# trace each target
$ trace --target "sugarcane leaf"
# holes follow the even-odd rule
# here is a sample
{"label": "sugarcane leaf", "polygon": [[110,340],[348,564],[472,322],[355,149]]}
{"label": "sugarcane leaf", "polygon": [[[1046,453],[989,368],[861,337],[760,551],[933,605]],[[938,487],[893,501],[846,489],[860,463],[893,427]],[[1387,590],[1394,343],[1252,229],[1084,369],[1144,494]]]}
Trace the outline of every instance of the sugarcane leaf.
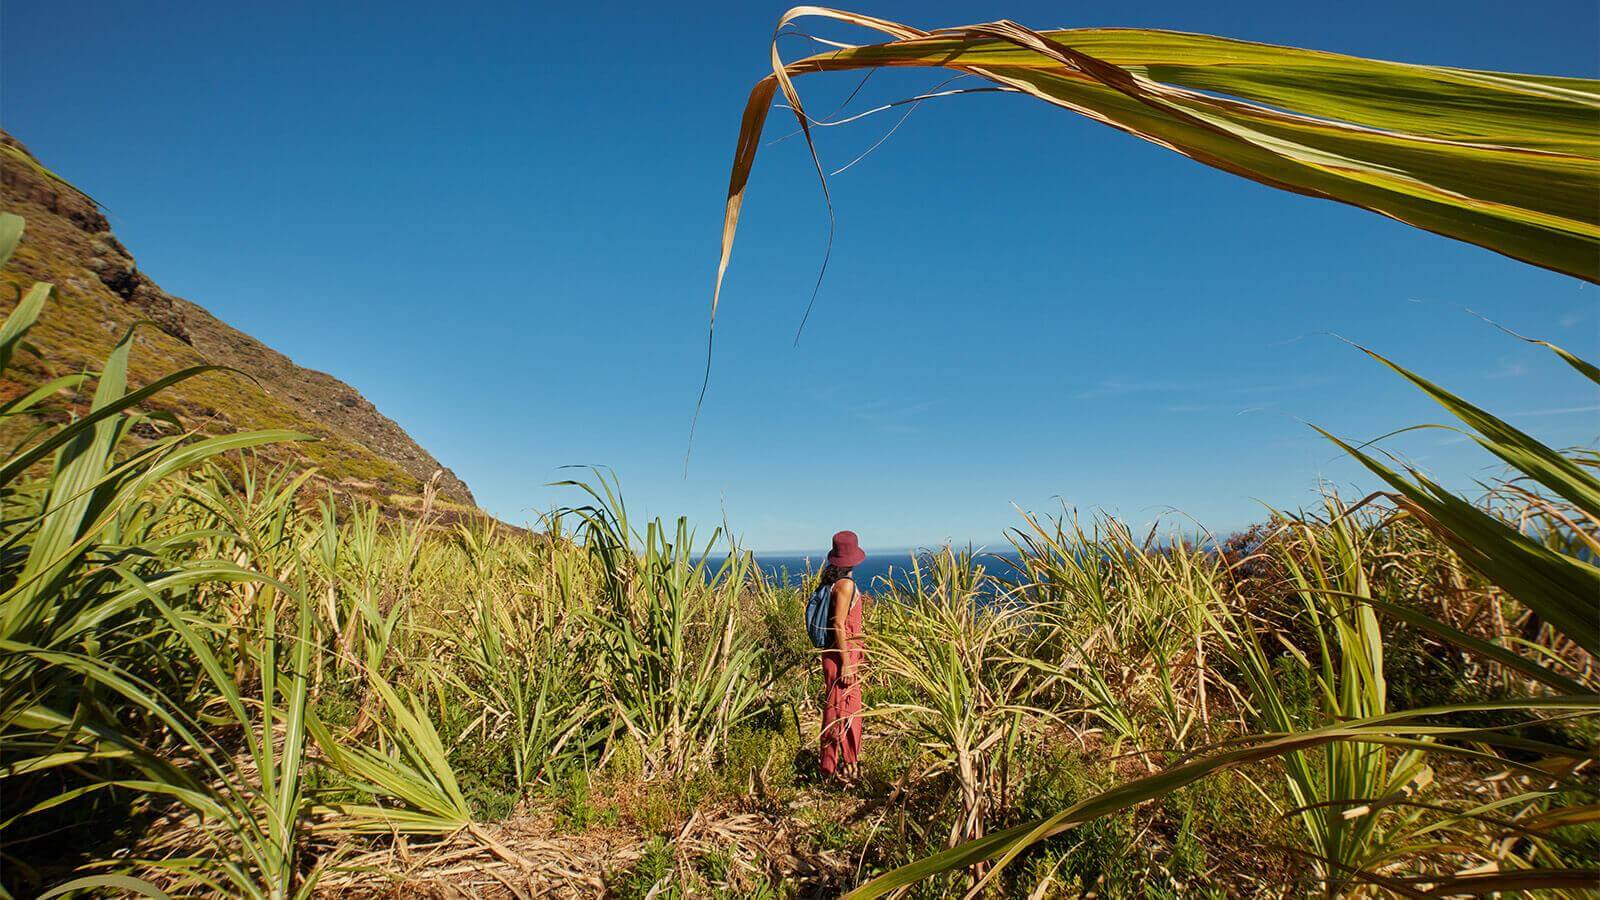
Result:
{"label": "sugarcane leaf", "polygon": [[[1600,481],[1569,458],[1495,416],[1372,350],[1356,345],[1363,352],[1403,377],[1476,432],[1475,441],[1515,469],[1570,501],[1592,517],[1600,521]],[[1581,360],[1571,357],[1580,366],[1588,365]]]}
{"label": "sugarcane leaf", "polygon": [[1600,568],[1583,560],[1560,554],[1526,536],[1413,470],[1409,479],[1319,427],[1318,431],[1392,486],[1427,526],[1449,543],[1463,560],[1590,653],[1600,653],[1600,618],[1595,615],[1600,596]]}
{"label": "sugarcane leaf", "polygon": [[995,859],[983,883],[996,876],[1017,855],[1037,842],[1093,819],[1170,793],[1215,772],[1340,741],[1366,742],[1406,734],[1445,736],[1458,733],[1471,739],[1483,729],[1414,724],[1426,717],[1499,709],[1600,711],[1600,695],[1583,695],[1474,702],[1405,711],[1293,734],[1252,736],[1236,740],[1256,742],[1228,749],[1125,783],[1077,803],[1053,815],[972,840],[878,876],[845,895],[848,900],[868,900],[911,885],[931,876]]}
{"label": "sugarcane leaf", "polygon": [[40,895],[38,900],[43,900],[81,891],[88,891],[92,889],[110,889],[159,900],[170,900],[170,895],[148,881],[121,874],[104,874],[81,877],[64,883]]}
{"label": "sugarcane leaf", "polygon": [[10,213],[0,213],[0,268],[8,262],[21,240],[25,227],[25,220],[20,216]]}

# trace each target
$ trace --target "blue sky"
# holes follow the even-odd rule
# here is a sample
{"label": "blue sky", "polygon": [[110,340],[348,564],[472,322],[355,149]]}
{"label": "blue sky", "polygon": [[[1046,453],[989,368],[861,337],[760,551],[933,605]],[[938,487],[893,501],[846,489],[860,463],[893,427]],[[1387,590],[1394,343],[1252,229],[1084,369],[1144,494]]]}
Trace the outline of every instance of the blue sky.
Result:
{"label": "blue sky", "polygon": [[[1463,306],[1591,356],[1600,354],[1596,289],[1344,206],[1273,192],[1025,98],[981,95],[924,104],[882,148],[832,182],[840,224],[828,277],[800,347],[791,345],[823,249],[827,219],[800,141],[765,146],[758,161],[719,320],[717,362],[687,479],[682,454],[699,379],[723,195],[739,115],[783,5],[504,4],[7,2],[0,14],[0,120],[38,155],[106,205],[117,232],[153,278],[296,359],[349,381],[466,480],[489,511],[518,523],[573,496],[546,486],[566,463],[612,465],[636,514],[687,515],[707,531],[725,519],[756,550],[818,549],[836,528],[855,527],[870,550],[941,541],[995,542],[1022,509],[1106,509],[1142,526],[1175,508],[1218,531],[1242,527],[1273,506],[1310,504],[1320,478],[1355,493],[1369,484],[1305,423],[1364,439],[1443,414],[1327,331],[1366,343],[1557,444],[1592,443],[1600,431],[1600,398],[1550,358],[1462,312]],[[862,11],[927,27],[1007,17],[1035,26],[1160,26],[1417,62],[1595,77],[1600,17],[1592,0],[1205,4],[1169,0],[1057,3],[989,2],[869,4]],[[1497,471],[1480,453],[1444,432],[1423,432],[1387,446],[1459,486]],[[878,117],[824,134],[820,150],[838,166],[875,142],[893,119]],[[866,102],[907,96],[937,80],[931,73],[890,73],[862,92]],[[815,110],[829,110],[856,82],[840,75],[800,82]]]}

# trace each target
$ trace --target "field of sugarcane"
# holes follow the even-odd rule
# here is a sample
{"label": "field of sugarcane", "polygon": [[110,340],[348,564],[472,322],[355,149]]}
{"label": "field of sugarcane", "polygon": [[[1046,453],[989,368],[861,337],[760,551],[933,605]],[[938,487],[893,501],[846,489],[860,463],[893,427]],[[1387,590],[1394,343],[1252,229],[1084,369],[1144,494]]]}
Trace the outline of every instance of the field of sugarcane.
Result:
{"label": "field of sugarcane", "polygon": [[[447,522],[428,502],[399,516],[319,487],[311,471],[263,463],[257,449],[302,437],[276,431],[206,436],[144,405],[206,367],[131,386],[132,331],[98,369],[31,385],[4,380],[0,425],[14,440],[0,460],[0,889],[10,896],[179,896],[1054,897],[1594,895],[1600,882],[1600,452],[1553,448],[1386,357],[1352,348],[1352,365],[1383,365],[1427,395],[1502,475],[1463,495],[1367,445],[1325,435],[1383,490],[1268,514],[1248,533],[1211,536],[1181,519],[1143,533],[1105,516],[1021,514],[1006,563],[953,547],[908,558],[898,578],[872,586],[866,617],[866,736],[861,784],[848,790],[816,778],[819,668],[801,622],[806,585],[770,578],[722,531],[629,517],[617,476],[595,469],[565,485],[571,501],[527,531],[484,518]],[[882,66],[939,66],[1088,116],[1262,184],[1356,205],[1588,281],[1598,280],[1592,82],[1395,64],[1190,35],[1128,30],[1031,31],[1008,21],[931,32],[853,14],[801,9],[886,33],[890,41],[783,63],[751,93],[730,183],[718,293],[766,114],[779,90],[810,142],[796,76]],[[19,289],[0,331],[0,377],[9,373],[52,288]],[[1600,386],[1600,368],[1539,340],[1570,376]],[[11,256],[25,223],[1,215],[0,261]]]}
{"label": "field of sugarcane", "polygon": [[[1464,498],[1350,447],[1390,488],[1380,495],[1276,514],[1248,534],[1185,540],[1182,529],[1138,535],[1113,519],[1025,515],[1011,534],[1017,568],[952,548],[909,559],[898,581],[876,585],[868,616],[867,737],[862,785],[849,791],[815,779],[818,671],[801,623],[803,588],[770,579],[721,534],[628,517],[616,478],[598,470],[571,484],[572,503],[527,532],[484,519],[445,526],[428,510],[401,518],[308,487],[310,474],[256,462],[251,449],[295,434],[194,435],[178,421],[140,415],[140,403],[196,369],[132,390],[126,381],[131,333],[99,369],[12,393],[0,411],[24,436],[0,464],[0,783],[4,889],[13,896],[123,895],[326,896],[852,896],[991,896],[1452,895],[1535,889],[1576,896],[1593,886],[1600,853],[1600,780],[1596,780],[1596,552],[1600,547],[1600,457],[1590,450],[1557,452],[1397,366],[1510,468],[1483,496]],[[22,352],[51,287],[23,292],[0,330],[0,367]],[[1595,380],[1594,367],[1553,347],[1552,362]],[[93,397],[86,415],[57,408],[75,394]],[[24,224],[4,218],[6,250]]]}

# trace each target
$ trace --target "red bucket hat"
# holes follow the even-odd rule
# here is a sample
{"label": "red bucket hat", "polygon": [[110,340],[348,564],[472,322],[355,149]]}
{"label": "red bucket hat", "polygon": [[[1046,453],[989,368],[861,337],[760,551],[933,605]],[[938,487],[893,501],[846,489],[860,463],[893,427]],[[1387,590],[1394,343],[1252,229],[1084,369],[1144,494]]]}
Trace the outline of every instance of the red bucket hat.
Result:
{"label": "red bucket hat", "polygon": [[866,553],[860,548],[857,535],[853,531],[845,530],[836,533],[832,539],[832,547],[826,559],[827,564],[842,568],[856,566],[866,559]]}

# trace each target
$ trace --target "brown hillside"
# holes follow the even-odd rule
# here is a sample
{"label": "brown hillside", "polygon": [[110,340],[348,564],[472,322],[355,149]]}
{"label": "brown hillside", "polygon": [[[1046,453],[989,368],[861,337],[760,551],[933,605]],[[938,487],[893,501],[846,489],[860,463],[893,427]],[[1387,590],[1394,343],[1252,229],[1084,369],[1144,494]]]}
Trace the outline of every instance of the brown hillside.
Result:
{"label": "brown hillside", "polygon": [[[276,455],[294,454],[317,466],[322,477],[343,491],[372,497],[387,505],[404,505],[421,493],[423,483],[441,469],[440,495],[456,504],[476,506],[468,487],[353,388],[332,376],[295,365],[289,358],[216,318],[196,304],[167,293],[139,271],[131,253],[114,236],[105,217],[90,198],[9,154],[0,155],[0,207],[27,220],[23,241],[0,279],[11,285],[47,281],[56,285],[56,294],[28,338],[40,355],[21,359],[16,370],[32,380],[98,366],[128,327],[141,320],[155,323],[139,330],[130,373],[134,387],[186,366],[212,362],[248,373],[255,381],[229,373],[210,374],[181,384],[161,397],[154,408],[177,414],[185,425],[213,432],[270,428],[288,428],[320,439],[275,448]],[[16,298],[10,289],[0,294],[0,310],[9,311]],[[0,130],[0,142],[27,153],[19,142]]]}

